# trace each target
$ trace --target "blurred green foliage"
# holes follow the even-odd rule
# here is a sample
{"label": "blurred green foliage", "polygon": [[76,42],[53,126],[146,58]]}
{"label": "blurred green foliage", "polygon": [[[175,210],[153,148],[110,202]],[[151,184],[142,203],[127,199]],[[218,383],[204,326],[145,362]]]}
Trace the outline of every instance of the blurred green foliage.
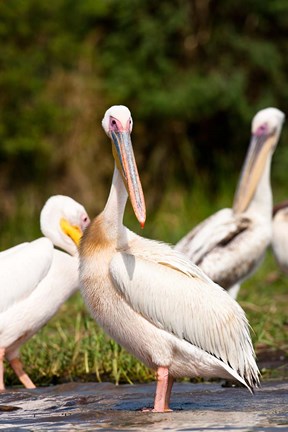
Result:
{"label": "blurred green foliage", "polygon": [[[107,196],[112,173],[112,158],[100,122],[105,110],[112,104],[125,104],[131,109],[134,120],[133,142],[150,214],[157,214],[163,205],[162,197],[174,190],[180,194],[190,192],[194,196],[197,187],[214,206],[222,193],[232,196],[225,206],[230,205],[249,140],[251,119],[257,110],[272,105],[287,112],[288,90],[286,75],[288,68],[288,3],[283,0],[268,2],[245,0],[238,4],[225,0],[173,0],[160,2],[135,0],[105,0],[91,1],[53,0],[46,2],[31,0],[12,0],[0,3],[0,33],[1,39],[0,62],[0,178],[2,227],[0,232],[2,247],[16,238],[7,236],[7,226],[14,234],[19,232],[19,220],[23,221],[23,238],[27,231],[27,223],[38,220],[39,211],[49,195],[59,193],[68,194],[83,203],[92,215],[102,209]],[[286,167],[288,162],[287,133],[285,129],[274,158],[273,183],[276,199],[284,198],[286,193]]]}

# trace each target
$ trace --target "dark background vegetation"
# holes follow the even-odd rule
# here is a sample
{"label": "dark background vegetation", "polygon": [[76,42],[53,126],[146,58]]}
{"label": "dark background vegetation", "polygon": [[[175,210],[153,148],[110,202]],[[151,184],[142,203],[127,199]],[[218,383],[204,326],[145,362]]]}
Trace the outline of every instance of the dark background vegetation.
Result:
{"label": "dark background vegetation", "polygon": [[[0,3],[0,136],[1,248],[37,236],[39,212],[46,199],[53,194],[68,194],[83,203],[92,216],[103,208],[107,196],[113,168],[110,144],[101,127],[101,120],[106,109],[113,104],[126,104],[132,112],[134,120],[133,142],[148,206],[148,233],[155,233],[149,223],[159,212],[165,200],[180,213],[180,207],[195,196],[196,200],[189,210],[198,209],[201,200],[209,202],[207,214],[219,205],[217,196],[226,196],[223,206],[230,206],[239,173],[249,141],[251,118],[260,109],[273,105],[288,113],[288,86],[287,82],[288,60],[288,3],[284,0],[265,2],[261,0],[247,0],[237,3],[226,0],[173,0],[160,2],[136,0],[51,0],[45,3],[34,0],[12,0]],[[287,168],[288,160],[287,131],[285,126],[273,163],[273,188],[276,199],[287,198]],[[190,227],[194,221],[191,213]],[[170,240],[177,241],[177,234]]]}
{"label": "dark background vegetation", "polygon": [[[126,104],[134,117],[133,144],[147,202],[147,224],[142,234],[174,243],[198,222],[220,208],[231,206],[237,181],[249,142],[252,117],[260,109],[273,105],[288,114],[288,1],[243,0],[239,3],[228,0],[145,0],[11,0],[0,2],[0,195],[0,249],[40,236],[39,213],[46,199],[52,194],[67,194],[82,203],[92,217],[103,209],[109,190],[113,167],[110,143],[100,125],[105,109],[114,104]],[[109,377],[115,381],[143,380],[143,369],[116,344],[103,335],[86,312],[79,294],[62,307],[59,315],[23,347],[22,355],[36,384],[51,382],[52,377],[73,377],[93,373],[98,380]],[[287,355],[287,277],[282,274],[275,285],[275,264],[270,254],[255,277],[241,286],[240,300],[255,331],[252,335],[258,356],[268,351],[269,362],[279,351]],[[273,159],[272,182],[275,201],[288,198],[288,133],[286,124]],[[140,231],[128,205],[126,216],[130,228]],[[17,382],[11,370],[7,382]]]}

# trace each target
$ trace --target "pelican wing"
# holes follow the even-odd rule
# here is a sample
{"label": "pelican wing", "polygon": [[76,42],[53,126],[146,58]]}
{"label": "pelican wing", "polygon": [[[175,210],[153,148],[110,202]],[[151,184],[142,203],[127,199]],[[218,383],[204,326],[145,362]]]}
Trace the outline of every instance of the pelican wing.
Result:
{"label": "pelican wing", "polygon": [[[240,307],[222,288],[215,284],[198,269],[185,257],[168,247],[164,247],[156,242],[149,241],[150,245],[150,254],[142,254],[133,248],[133,253],[119,252],[114,256],[110,264],[110,273],[115,288],[132,308],[156,326],[202,349],[238,370],[241,376],[249,369],[246,358],[243,353],[251,353],[248,363],[254,363],[253,350],[250,340],[248,325],[244,312]],[[147,241],[143,245],[143,250],[148,252]],[[257,377],[249,377],[252,382]]]}
{"label": "pelican wing", "polygon": [[8,308],[4,311],[0,313],[0,346],[9,348],[8,355],[12,358],[21,345],[31,338],[57,311],[67,298],[75,292],[79,285],[78,258],[61,251],[54,249],[51,265],[46,276],[42,278],[36,286],[34,290],[24,297],[18,299]]}
{"label": "pelican wing", "polygon": [[9,255],[13,254],[17,251],[18,252],[21,250],[19,249],[23,249],[30,243],[26,242],[14,246],[10,248],[0,252],[0,263],[3,258],[8,256]]}
{"label": "pelican wing", "polygon": [[283,272],[288,273],[288,232],[287,228],[288,224],[288,207],[287,209],[288,202],[286,201],[274,207],[274,214],[272,226],[272,249],[277,262]]}
{"label": "pelican wing", "polygon": [[12,248],[0,253],[0,276],[1,284],[0,307],[0,312],[2,312],[17,302],[23,299],[31,293],[42,279],[45,277],[51,265],[53,254],[53,246],[51,241],[46,238],[41,238],[29,243],[25,243]]}
{"label": "pelican wing", "polygon": [[231,209],[226,208],[219,211],[202,222],[198,225],[176,244],[175,249],[187,255],[195,264],[200,265],[204,258],[216,248],[225,246],[234,240],[235,240],[238,235],[250,227],[251,223],[250,219],[242,215],[235,215]]}

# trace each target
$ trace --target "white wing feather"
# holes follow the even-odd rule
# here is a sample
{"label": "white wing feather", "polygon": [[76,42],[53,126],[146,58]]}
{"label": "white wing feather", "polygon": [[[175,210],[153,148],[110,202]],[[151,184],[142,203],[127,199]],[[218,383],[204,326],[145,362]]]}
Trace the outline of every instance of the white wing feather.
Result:
{"label": "white wing feather", "polygon": [[[237,371],[243,376],[251,373],[251,364],[256,376],[257,367],[254,358],[254,353],[251,343],[248,325],[244,312],[238,304],[220,287],[214,283],[199,269],[181,254],[175,251],[166,245],[143,239],[140,252],[140,241],[136,247],[136,241],[130,245],[133,252],[119,252],[113,258],[110,264],[110,274],[116,288],[135,311],[141,314],[155,325],[200,348],[220,359]],[[252,372],[253,376],[247,377],[248,381],[258,381]]]}
{"label": "white wing feather", "polygon": [[210,252],[216,247],[230,240],[242,230],[245,229],[245,223],[246,219],[240,216],[234,215],[233,211],[229,208],[226,208],[219,211],[206,219],[192,230],[182,239],[176,244],[175,249],[184,253],[195,263],[197,264]]}
{"label": "white wing feather", "polygon": [[[48,238],[40,238],[30,243],[25,243],[12,248],[0,253],[0,277],[1,283],[0,306],[0,312],[2,312],[17,302],[23,299],[31,293],[42,279],[46,276],[50,268],[53,256],[53,244]],[[29,271],[32,267],[33,271]]]}
{"label": "white wing feather", "polygon": [[266,249],[271,239],[271,229],[269,221],[260,214],[255,213],[248,216],[244,214],[235,215],[231,209],[223,209],[205,220],[180,241],[176,244],[175,249],[183,253],[203,270],[214,281],[229,291],[235,285],[239,284],[249,276],[256,269],[263,259]]}
{"label": "white wing feather", "polygon": [[[46,276],[41,279],[39,283],[31,293],[24,298],[20,299],[4,312],[0,313],[0,346],[6,348],[6,356],[12,358],[16,351],[24,342],[30,338],[56,313],[59,308],[67,299],[71,295],[75,292],[79,285],[78,258],[61,251],[54,248],[51,266]],[[34,266],[30,269],[34,271]]]}

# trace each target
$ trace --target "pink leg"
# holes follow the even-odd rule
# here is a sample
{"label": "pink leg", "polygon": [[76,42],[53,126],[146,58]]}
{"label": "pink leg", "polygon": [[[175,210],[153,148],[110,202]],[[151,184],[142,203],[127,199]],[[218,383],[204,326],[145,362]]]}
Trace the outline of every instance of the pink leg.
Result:
{"label": "pink leg", "polygon": [[169,408],[169,403],[173,382],[173,377],[169,377],[169,372],[167,367],[159,367],[157,370],[157,382],[156,393],[154,403],[154,407],[153,412],[164,412],[171,411]]}
{"label": "pink leg", "polygon": [[31,389],[36,388],[36,387],[29,377],[25,372],[21,361],[19,358],[15,358],[11,360],[10,361],[11,367],[12,367],[19,379],[26,388]]}
{"label": "pink leg", "polygon": [[5,348],[0,348],[0,391],[1,391],[5,390],[4,379],[4,364],[5,352]]}
{"label": "pink leg", "polygon": [[165,400],[165,411],[172,411],[169,407],[170,400],[172,388],[174,380],[174,378],[172,376],[168,375],[168,383],[166,395]]}

